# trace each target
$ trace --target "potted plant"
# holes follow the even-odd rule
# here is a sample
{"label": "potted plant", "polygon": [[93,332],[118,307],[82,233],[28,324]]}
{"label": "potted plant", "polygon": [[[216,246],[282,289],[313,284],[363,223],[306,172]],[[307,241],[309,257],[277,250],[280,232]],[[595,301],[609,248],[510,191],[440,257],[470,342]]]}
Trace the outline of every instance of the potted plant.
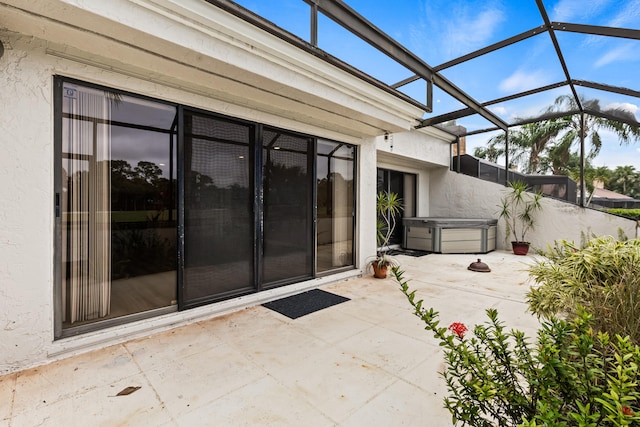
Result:
{"label": "potted plant", "polygon": [[375,278],[387,278],[388,268],[398,266],[397,261],[387,254],[389,242],[397,224],[396,217],[403,210],[402,202],[397,193],[391,192],[378,192],[376,199],[376,210],[377,214],[376,231],[376,239],[378,246],[377,254],[368,264],[373,270]]}
{"label": "potted plant", "polygon": [[522,181],[514,181],[508,183],[507,190],[501,201],[499,217],[504,218],[506,225],[506,240],[512,235],[512,248],[515,255],[527,255],[530,244],[526,239],[528,231],[533,230],[536,224],[536,213],[542,209],[541,200],[543,196],[540,191],[534,192],[528,192],[528,185]]}

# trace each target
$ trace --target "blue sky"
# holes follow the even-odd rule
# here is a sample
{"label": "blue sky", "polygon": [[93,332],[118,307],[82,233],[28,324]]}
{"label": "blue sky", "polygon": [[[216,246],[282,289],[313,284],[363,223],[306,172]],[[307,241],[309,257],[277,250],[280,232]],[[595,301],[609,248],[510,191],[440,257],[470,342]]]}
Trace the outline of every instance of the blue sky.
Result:
{"label": "blue sky", "polygon": [[[393,1],[345,0],[348,4],[375,25],[415,53],[433,67],[493,43],[544,24],[534,0],[398,0]],[[564,75],[548,35],[544,33],[498,51],[442,71],[443,75],[466,92],[481,102],[564,80]],[[640,90],[640,41],[562,32],[556,32],[572,78]],[[387,83],[392,84],[411,76],[411,72],[405,69],[326,18],[319,19],[319,47]],[[545,0],[545,5],[551,21],[640,29],[640,0]],[[304,39],[309,40],[309,7],[303,0],[237,0],[240,4]],[[567,87],[491,106],[492,111],[507,121],[536,115],[552,103],[557,96],[570,93]],[[603,131],[604,147],[594,164],[612,167],[631,164],[640,170],[640,143],[622,148],[614,136]],[[587,98],[598,98],[603,107],[626,108],[640,120],[640,99],[583,88],[577,88]],[[460,104],[436,87],[433,98],[434,112],[424,117],[438,115],[461,108]],[[489,128],[491,124],[477,115],[457,121],[470,130]],[[425,102],[425,82],[416,82],[401,89],[420,101]],[[484,143],[490,136],[470,137],[468,143],[471,148]]]}

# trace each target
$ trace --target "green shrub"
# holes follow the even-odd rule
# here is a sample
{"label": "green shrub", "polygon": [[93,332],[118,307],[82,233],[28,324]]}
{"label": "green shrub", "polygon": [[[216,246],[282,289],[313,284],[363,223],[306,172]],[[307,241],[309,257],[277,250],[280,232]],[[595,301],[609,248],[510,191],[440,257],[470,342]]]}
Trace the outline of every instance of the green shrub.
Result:
{"label": "green shrub", "polygon": [[617,215],[629,218],[636,220],[640,220],[640,209],[631,209],[615,208],[611,208],[609,209],[605,209],[606,212]]}
{"label": "green shrub", "polygon": [[618,335],[611,341],[606,333],[594,333],[590,325],[592,317],[583,310],[577,311],[573,321],[552,318],[544,322],[534,343],[520,331],[506,330],[495,309],[487,309],[488,321],[473,328],[473,336],[466,335],[467,327],[457,322],[447,327],[439,327],[438,312],[423,307],[423,301],[415,299],[415,291],[410,291],[401,271],[394,267],[393,273],[417,316],[421,318],[443,348],[446,368],[442,374],[449,391],[443,405],[451,412],[453,423],[469,426],[615,426],[638,425],[640,416],[636,415],[640,409],[640,388],[638,384],[638,365],[640,361],[640,348],[629,340]]}
{"label": "green shrub", "polygon": [[629,335],[634,343],[640,344],[640,240],[619,241],[611,237],[599,237],[588,240],[581,250],[572,243],[565,241],[556,242],[556,246],[544,253],[546,258],[530,267],[530,275],[538,285],[528,292],[527,298],[531,311],[540,317],[547,318],[554,316],[575,316],[575,307],[582,306],[594,317],[593,325],[596,330],[607,332],[612,336],[616,334]]}

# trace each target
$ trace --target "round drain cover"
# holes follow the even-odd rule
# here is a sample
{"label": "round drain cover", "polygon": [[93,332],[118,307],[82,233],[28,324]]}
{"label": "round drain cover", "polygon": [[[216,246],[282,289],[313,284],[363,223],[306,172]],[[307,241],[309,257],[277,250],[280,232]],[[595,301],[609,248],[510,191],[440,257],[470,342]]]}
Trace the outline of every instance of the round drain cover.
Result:
{"label": "round drain cover", "polygon": [[477,272],[490,272],[491,270],[486,263],[482,262],[481,259],[478,259],[477,262],[474,262],[469,265],[468,270],[474,271]]}

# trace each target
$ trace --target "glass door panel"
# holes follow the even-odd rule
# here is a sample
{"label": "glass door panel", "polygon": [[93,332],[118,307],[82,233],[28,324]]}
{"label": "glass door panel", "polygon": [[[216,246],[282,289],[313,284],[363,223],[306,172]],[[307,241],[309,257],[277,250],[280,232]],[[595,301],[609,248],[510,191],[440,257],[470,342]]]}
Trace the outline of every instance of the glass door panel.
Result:
{"label": "glass door panel", "polygon": [[93,329],[108,324],[107,320],[171,306],[177,303],[177,287],[175,170],[175,127],[176,107],[106,90],[90,87],[59,79],[61,94],[56,108],[60,111],[59,170],[59,188],[55,189],[60,208],[60,238],[57,242],[60,262],[59,329],[58,335],[73,334],[74,328]]}
{"label": "glass door panel", "polygon": [[262,273],[263,283],[271,286],[305,278],[313,275],[313,196],[313,139],[264,127],[263,136],[263,180],[264,214]]}
{"label": "glass door panel", "polygon": [[252,125],[184,110],[184,251],[183,302],[185,306],[196,305],[254,290],[253,259],[254,223],[251,154],[251,141],[254,130]]}
{"label": "glass door panel", "polygon": [[354,164],[355,148],[349,145],[323,140],[318,140],[316,167],[317,171],[317,255],[316,268],[318,272],[322,272],[342,267],[353,265],[354,181]]}
{"label": "glass door panel", "polygon": [[402,172],[377,168],[377,191],[380,192],[384,191],[397,193],[402,201],[403,209],[393,234],[390,240],[390,244],[401,244],[402,240],[403,230],[401,217],[415,217],[416,213],[416,175]]}

